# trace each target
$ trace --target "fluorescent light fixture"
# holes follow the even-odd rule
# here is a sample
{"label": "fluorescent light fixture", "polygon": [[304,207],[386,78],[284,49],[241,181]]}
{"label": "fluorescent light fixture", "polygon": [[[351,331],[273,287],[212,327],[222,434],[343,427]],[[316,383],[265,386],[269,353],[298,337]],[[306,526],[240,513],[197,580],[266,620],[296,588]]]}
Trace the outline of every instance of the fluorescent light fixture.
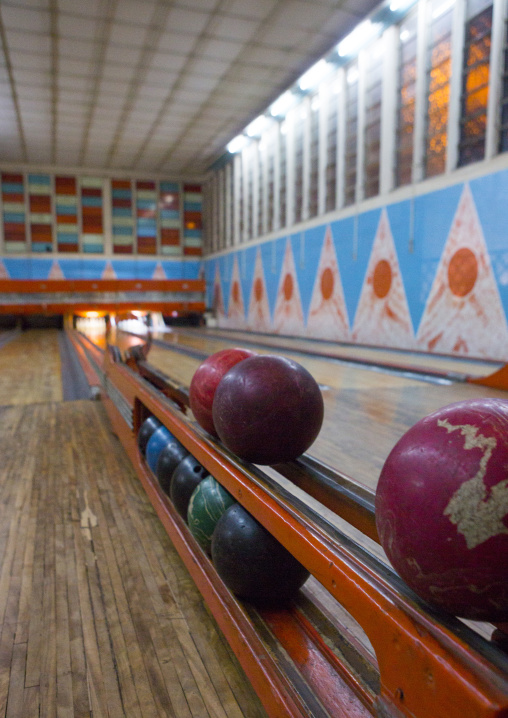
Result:
{"label": "fluorescent light fixture", "polygon": [[442,4],[435,8],[432,14],[432,19],[436,19],[444,14],[453,7],[455,0],[445,0]]}
{"label": "fluorescent light fixture", "polygon": [[240,152],[247,144],[249,142],[249,138],[242,134],[237,136],[227,144],[227,149],[229,153],[234,154]]}
{"label": "fluorescent light fixture", "polygon": [[275,117],[283,117],[287,113],[289,109],[295,105],[299,98],[290,90],[288,90],[275,101],[270,108],[270,114]]}
{"label": "fluorescent light fixture", "polygon": [[389,8],[391,12],[404,12],[410,8],[414,4],[416,0],[393,0],[390,4]]}
{"label": "fluorescent light fixture", "polygon": [[332,64],[323,59],[321,59],[306,72],[300,79],[298,83],[299,86],[302,91],[308,90],[318,85],[321,80],[329,73],[333,66]]}
{"label": "fluorescent light fixture", "polygon": [[346,57],[355,54],[365,45],[379,34],[383,26],[381,23],[374,23],[370,20],[366,20],[358,25],[357,27],[338,44],[337,49],[339,56]]}
{"label": "fluorescent light fixture", "polygon": [[250,137],[260,137],[269,124],[269,118],[265,115],[260,115],[249,124],[245,130],[246,134]]}

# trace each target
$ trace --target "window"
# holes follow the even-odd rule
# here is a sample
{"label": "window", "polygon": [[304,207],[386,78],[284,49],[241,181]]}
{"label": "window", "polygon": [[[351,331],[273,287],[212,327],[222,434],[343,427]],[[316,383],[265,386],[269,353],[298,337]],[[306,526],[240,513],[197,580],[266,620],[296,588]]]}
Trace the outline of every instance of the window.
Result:
{"label": "window", "polygon": [[338,100],[337,96],[339,88],[337,80],[330,89],[330,93],[328,97],[328,103],[326,153],[326,194],[325,209],[327,212],[336,208],[336,188],[337,166],[338,119]]}
{"label": "window", "polygon": [[299,107],[293,112],[294,152],[294,222],[297,223],[302,220],[303,200],[303,171],[304,131],[307,112],[304,107]]}
{"label": "window", "polygon": [[449,108],[450,81],[451,71],[451,36],[453,4],[450,0],[434,0],[431,5],[431,16],[429,32],[430,40],[427,55],[427,79],[428,97],[426,123],[425,165],[425,177],[433,176],[444,172],[446,163],[447,133],[447,127]]}
{"label": "window", "polygon": [[348,69],[346,77],[346,103],[345,107],[346,119],[346,132],[345,143],[346,147],[345,156],[345,205],[353,204],[356,198],[357,156],[358,109],[358,65],[355,61]]}
{"label": "window", "polygon": [[319,126],[320,104],[319,93],[312,98],[311,104],[310,127],[310,166],[309,189],[309,217],[315,217],[318,213],[318,197],[319,175]]}
{"label": "window", "polygon": [[274,230],[274,192],[275,170],[275,135],[272,129],[267,135],[266,139],[267,145],[266,150],[267,172],[267,231],[270,232]]}
{"label": "window", "polygon": [[383,68],[382,40],[378,40],[373,46],[369,53],[366,71],[365,98],[365,117],[364,146],[365,150],[364,167],[364,194],[365,198],[376,196],[379,192],[380,152],[381,123],[382,78]]}
{"label": "window", "polygon": [[489,70],[492,24],[492,6],[479,8],[478,0],[474,0],[468,4],[468,14],[475,14],[466,23],[461,108],[461,117],[458,164],[460,166],[483,159],[485,152],[486,122],[489,82]]}
{"label": "window", "polygon": [[280,148],[280,182],[279,221],[279,227],[286,227],[287,189],[286,185],[287,175],[287,165],[286,161],[287,151],[287,126],[285,122],[281,125]]}
{"label": "window", "polygon": [[415,109],[416,68],[417,42],[417,14],[413,13],[401,23],[400,30],[397,123],[396,138],[396,185],[401,186],[412,182],[413,144]]}

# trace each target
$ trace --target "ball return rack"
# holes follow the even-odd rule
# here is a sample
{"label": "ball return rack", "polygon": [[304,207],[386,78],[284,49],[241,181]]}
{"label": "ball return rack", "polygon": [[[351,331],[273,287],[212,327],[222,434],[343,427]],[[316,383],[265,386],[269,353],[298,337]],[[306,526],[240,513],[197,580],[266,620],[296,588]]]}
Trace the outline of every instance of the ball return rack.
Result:
{"label": "ball return rack", "polygon": [[[100,387],[102,398],[114,430],[123,445],[158,516],[269,715],[274,718],[334,717],[423,718],[508,718],[508,681],[507,624],[499,625],[493,635],[499,640],[487,640],[460,620],[438,612],[419,599],[370,547],[379,542],[374,519],[374,493],[354,480],[306,455],[295,461],[262,470],[238,459],[201,430],[188,414],[188,391],[148,363],[149,344],[131,347],[123,358],[118,348],[110,344],[104,352],[77,331],[68,331],[90,381]],[[208,557],[198,545],[138,450],[137,435],[140,425],[150,415],[155,415],[201,464],[310,571],[311,577],[291,604],[282,609],[257,608],[236,598],[225,586]],[[359,624],[369,641],[363,643],[352,631],[350,617]],[[341,520],[353,528],[353,533],[341,529]],[[287,478],[299,491],[288,491]],[[331,522],[329,511],[341,519]],[[355,531],[366,540],[354,539]]]}

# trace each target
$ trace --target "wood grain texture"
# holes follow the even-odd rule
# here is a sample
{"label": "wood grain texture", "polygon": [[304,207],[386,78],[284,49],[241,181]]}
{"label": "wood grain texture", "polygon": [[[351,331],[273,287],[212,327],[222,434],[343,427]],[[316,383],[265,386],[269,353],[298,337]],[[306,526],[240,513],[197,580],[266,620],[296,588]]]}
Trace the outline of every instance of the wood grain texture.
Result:
{"label": "wood grain texture", "polygon": [[40,716],[63,718],[92,716],[117,717],[262,718],[265,712],[234,656],[225,649],[216,624],[154,512],[122,448],[112,431],[101,402],[81,401],[0,407],[0,586],[0,714],[11,717]]}

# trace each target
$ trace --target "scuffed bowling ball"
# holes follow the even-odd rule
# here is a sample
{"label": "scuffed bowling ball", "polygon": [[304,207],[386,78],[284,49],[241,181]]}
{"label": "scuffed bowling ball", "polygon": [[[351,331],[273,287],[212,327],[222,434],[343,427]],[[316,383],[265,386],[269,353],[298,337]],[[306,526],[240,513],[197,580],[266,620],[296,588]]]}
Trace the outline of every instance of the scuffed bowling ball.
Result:
{"label": "scuffed bowling ball", "polygon": [[271,465],[295,459],[307,450],[317,437],[322,425],[324,410],[322,394],[317,383],[309,372],[298,363],[283,357],[271,355],[261,355],[246,359],[233,367],[225,374],[216,390],[213,406],[213,419],[218,435],[225,446],[242,459],[253,463]]}
{"label": "scuffed bowling ball", "polygon": [[150,416],[144,420],[140,427],[137,438],[139,450],[144,457],[146,452],[146,448],[148,441],[156,429],[162,425],[160,421],[154,416]]}
{"label": "scuffed bowling ball", "polygon": [[240,348],[232,348],[217,352],[208,357],[198,368],[193,375],[189,389],[189,397],[190,407],[198,423],[209,433],[213,436],[217,436],[213,420],[212,411],[213,402],[216,389],[223,376],[233,366],[249,357],[255,356],[254,352]]}
{"label": "scuffed bowling ball", "polygon": [[174,472],[178,465],[189,453],[185,447],[175,438],[175,440],[167,444],[161,452],[158,459],[156,469],[156,476],[161,486],[165,493],[169,494],[171,481]]}
{"label": "scuffed bowling ball", "polygon": [[235,504],[226,511],[217,523],[212,540],[212,561],[219,575],[229,589],[239,597],[255,603],[267,605],[281,605],[292,599],[310,575],[307,569],[249,513],[239,504]]}
{"label": "scuffed bowling ball", "polygon": [[161,453],[168,443],[178,441],[165,426],[161,425],[152,435],[148,441],[146,448],[146,460],[151,470],[155,475],[158,460]]}
{"label": "scuffed bowling ball", "polygon": [[212,536],[217,522],[223,514],[235,501],[229,492],[211,476],[200,482],[192,494],[188,507],[187,522],[191,532],[205,552],[210,553]]}
{"label": "scuffed bowling ball", "polygon": [[401,437],[390,453],[381,472],[376,494],[376,523],[382,545],[391,563],[406,583],[423,599],[446,612],[469,619],[496,622],[508,621],[508,401],[497,399],[481,399],[460,402],[446,406],[419,421]]}
{"label": "scuffed bowling ball", "polygon": [[203,479],[209,476],[208,470],[199,463],[190,453],[189,455],[182,460],[175,469],[171,480],[170,491],[170,497],[176,509],[182,518],[187,521],[188,506],[193,492]]}

